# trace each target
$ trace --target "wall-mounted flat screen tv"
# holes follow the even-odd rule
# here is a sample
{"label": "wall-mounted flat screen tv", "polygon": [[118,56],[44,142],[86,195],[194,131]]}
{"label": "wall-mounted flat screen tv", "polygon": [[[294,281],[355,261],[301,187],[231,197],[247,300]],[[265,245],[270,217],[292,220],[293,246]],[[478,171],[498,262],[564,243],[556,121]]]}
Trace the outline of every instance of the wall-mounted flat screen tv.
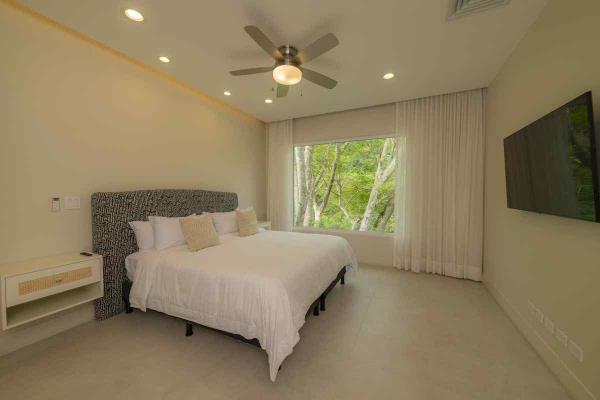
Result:
{"label": "wall-mounted flat screen tv", "polygon": [[587,92],[508,137],[504,139],[504,148],[508,207],[523,210],[591,221],[600,222],[600,210],[598,168],[598,155],[596,150],[591,91]]}

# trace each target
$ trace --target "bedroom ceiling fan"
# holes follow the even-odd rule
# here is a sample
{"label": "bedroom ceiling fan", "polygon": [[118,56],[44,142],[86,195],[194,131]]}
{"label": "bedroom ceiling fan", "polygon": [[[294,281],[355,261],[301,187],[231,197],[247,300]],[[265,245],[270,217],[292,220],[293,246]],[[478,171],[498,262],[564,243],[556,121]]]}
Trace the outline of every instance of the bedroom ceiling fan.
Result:
{"label": "bedroom ceiling fan", "polygon": [[337,81],[315,71],[302,67],[303,64],[321,55],[337,46],[339,42],[335,35],[328,33],[299,52],[296,47],[289,45],[283,45],[277,48],[270,39],[256,26],[247,26],[243,28],[257,44],[275,60],[275,65],[268,67],[261,67],[230,71],[232,76],[248,75],[268,72],[272,71],[274,80],[278,83],[277,88],[277,97],[286,97],[290,85],[294,85],[300,82],[303,77],[312,82],[328,89],[332,89],[337,85]]}

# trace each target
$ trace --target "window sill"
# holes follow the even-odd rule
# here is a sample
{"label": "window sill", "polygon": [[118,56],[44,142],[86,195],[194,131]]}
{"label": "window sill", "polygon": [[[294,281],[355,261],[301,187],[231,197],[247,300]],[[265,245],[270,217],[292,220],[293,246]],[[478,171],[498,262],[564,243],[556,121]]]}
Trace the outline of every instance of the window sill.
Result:
{"label": "window sill", "polygon": [[367,236],[374,237],[378,237],[393,238],[394,234],[385,232],[362,231],[342,230],[325,228],[303,227],[294,227],[293,231],[297,232],[312,233],[330,234],[339,235]]}

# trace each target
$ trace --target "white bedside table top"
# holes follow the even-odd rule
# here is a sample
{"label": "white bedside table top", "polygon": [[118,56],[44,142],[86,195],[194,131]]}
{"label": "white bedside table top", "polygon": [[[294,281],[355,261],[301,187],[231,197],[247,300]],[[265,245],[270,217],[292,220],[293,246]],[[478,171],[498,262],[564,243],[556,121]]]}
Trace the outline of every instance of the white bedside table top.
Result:
{"label": "white bedside table top", "polygon": [[270,229],[271,227],[271,222],[269,221],[258,221],[258,227],[266,229]]}
{"label": "white bedside table top", "polygon": [[31,272],[79,262],[86,261],[92,259],[98,259],[102,257],[96,253],[91,256],[84,256],[77,253],[66,253],[68,254],[63,254],[45,257],[34,258],[17,262],[8,263],[0,265],[0,276],[6,276]]}

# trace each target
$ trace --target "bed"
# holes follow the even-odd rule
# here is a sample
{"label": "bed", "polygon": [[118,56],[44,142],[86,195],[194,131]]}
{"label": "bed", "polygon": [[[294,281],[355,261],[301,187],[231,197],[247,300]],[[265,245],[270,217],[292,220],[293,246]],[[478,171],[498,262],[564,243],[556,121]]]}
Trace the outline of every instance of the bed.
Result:
{"label": "bed", "polygon": [[112,289],[96,305],[97,318],[102,319],[131,308],[156,310],[185,320],[188,335],[192,333],[192,323],[227,333],[259,346],[267,352],[271,381],[275,380],[279,368],[300,338],[298,331],[304,323],[307,312],[319,313],[325,306],[325,297],[338,281],[343,282],[346,271],[357,267],[353,251],[345,240],[336,236],[274,231],[262,231],[255,235],[242,237],[232,234],[220,237],[222,244],[192,253],[184,245],[163,250],[138,252],[133,237],[127,226],[128,221],[144,219],[150,215],[183,216],[206,211],[231,211],[237,207],[237,196],[233,193],[199,191],[195,190],[166,190],[110,193],[97,193],[92,196],[92,209],[94,250],[105,256],[105,286]]}

